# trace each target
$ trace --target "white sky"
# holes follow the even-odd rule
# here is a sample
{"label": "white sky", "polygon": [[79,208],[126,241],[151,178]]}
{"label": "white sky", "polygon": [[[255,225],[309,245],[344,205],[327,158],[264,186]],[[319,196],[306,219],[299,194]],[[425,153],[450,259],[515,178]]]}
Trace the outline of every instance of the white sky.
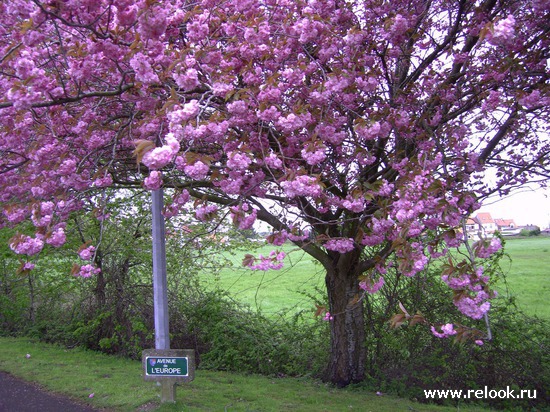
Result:
{"label": "white sky", "polygon": [[542,229],[550,227],[550,188],[544,189],[536,189],[523,188],[504,198],[497,198],[488,200],[483,203],[482,208],[474,213],[474,215],[480,212],[489,212],[493,218],[512,219],[520,226],[530,224],[538,225]]}

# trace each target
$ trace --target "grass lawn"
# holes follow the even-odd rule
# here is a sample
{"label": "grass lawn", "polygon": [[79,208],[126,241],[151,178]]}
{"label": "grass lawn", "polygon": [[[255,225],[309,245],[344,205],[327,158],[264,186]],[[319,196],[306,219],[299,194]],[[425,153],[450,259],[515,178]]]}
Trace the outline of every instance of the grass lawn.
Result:
{"label": "grass lawn", "polygon": [[507,293],[516,298],[516,303],[526,314],[539,316],[550,321],[550,307],[548,303],[550,296],[550,237],[544,236],[537,237],[510,239],[506,241],[505,251],[509,255],[511,260],[503,259],[501,265],[506,275],[507,284],[501,283],[498,289],[501,293]]}
{"label": "grass lawn", "polygon": [[[285,260],[285,267],[279,271],[253,271],[243,268],[240,264],[246,252],[237,252],[232,258],[237,267],[223,270],[220,277],[216,279],[206,276],[204,282],[209,288],[216,287],[228,291],[236,300],[262,310],[263,314],[294,313],[300,310],[313,311],[314,305],[310,298],[299,292],[304,291],[312,295],[317,290],[324,290],[324,277],[323,268],[308,255],[288,244],[282,247],[288,254]],[[503,280],[496,286],[501,295],[506,294],[516,297],[516,303],[527,315],[535,315],[550,320],[550,305],[546,304],[550,297],[550,237],[540,237],[506,239],[505,249],[511,260],[504,258],[501,263],[503,269],[506,274],[506,284]],[[268,255],[273,246],[266,246],[253,253]]]}
{"label": "grass lawn", "polygon": [[[284,266],[281,270],[259,271],[254,271],[243,267],[241,263],[245,255],[250,252],[240,251],[229,257],[234,262],[234,267],[223,269],[218,279],[207,275],[202,279],[207,288],[219,288],[226,291],[236,300],[261,310],[265,315],[272,315],[278,313],[295,313],[302,310],[312,310],[313,304],[310,298],[302,293],[315,294],[316,289],[324,290],[324,275],[323,268],[308,255],[294,246],[286,243],[282,248],[287,254],[284,262]],[[274,247],[269,245],[250,253],[256,256],[262,254],[266,257]]]}
{"label": "grass lawn", "polygon": [[[29,381],[37,382],[46,389],[67,395],[96,407],[107,408],[112,411],[271,411],[321,412],[356,411],[366,412],[423,411],[443,412],[452,411],[480,411],[487,410],[477,407],[446,407],[424,404],[383,394],[379,395],[361,388],[337,389],[309,379],[283,378],[272,378],[261,376],[197,370],[195,381],[176,388],[176,404],[159,405],[160,389],[154,382],[144,382],[142,376],[141,362],[129,360],[80,349],[68,349],[23,338],[0,338],[0,369]],[[27,353],[31,355],[30,359],[25,358]]]}

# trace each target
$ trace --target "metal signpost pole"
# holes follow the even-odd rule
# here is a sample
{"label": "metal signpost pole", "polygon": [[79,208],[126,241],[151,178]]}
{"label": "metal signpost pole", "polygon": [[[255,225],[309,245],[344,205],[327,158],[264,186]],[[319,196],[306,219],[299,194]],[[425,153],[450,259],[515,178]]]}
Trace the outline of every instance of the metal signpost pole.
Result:
{"label": "metal signpost pole", "polygon": [[[155,349],[162,350],[170,349],[169,324],[166,267],[165,232],[164,218],[162,214],[163,204],[163,191],[160,189],[152,192],[152,231],[153,275],[154,311],[155,333]],[[161,383],[162,389],[161,402],[175,402],[175,383],[168,380],[162,380]]]}

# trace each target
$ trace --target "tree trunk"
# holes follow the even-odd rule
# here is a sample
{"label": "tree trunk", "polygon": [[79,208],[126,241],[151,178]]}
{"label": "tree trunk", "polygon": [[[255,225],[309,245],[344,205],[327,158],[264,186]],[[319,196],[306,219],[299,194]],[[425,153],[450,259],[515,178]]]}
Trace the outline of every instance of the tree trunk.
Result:
{"label": "tree trunk", "polygon": [[331,321],[331,352],[329,364],[325,376],[325,380],[341,387],[364,380],[365,376],[365,365],[366,357],[364,312],[362,303],[357,301],[359,290],[359,253],[354,251],[346,254],[336,254],[331,257],[333,263],[331,267],[327,267],[326,282],[330,312],[333,317]]}

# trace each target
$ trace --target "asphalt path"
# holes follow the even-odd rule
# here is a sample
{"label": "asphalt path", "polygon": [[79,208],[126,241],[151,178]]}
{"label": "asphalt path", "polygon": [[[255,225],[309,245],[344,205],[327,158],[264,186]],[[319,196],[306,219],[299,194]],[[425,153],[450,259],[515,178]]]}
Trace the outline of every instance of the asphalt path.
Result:
{"label": "asphalt path", "polygon": [[0,412],[97,412],[99,410],[57,394],[50,393],[45,391],[35,384],[26,382],[4,372],[0,372]]}

